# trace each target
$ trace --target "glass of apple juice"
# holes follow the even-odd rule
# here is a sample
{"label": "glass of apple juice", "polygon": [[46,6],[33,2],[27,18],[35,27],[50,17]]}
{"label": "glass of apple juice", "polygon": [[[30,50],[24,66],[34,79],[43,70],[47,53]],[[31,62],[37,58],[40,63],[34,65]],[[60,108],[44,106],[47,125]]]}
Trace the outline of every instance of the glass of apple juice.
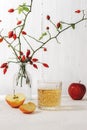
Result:
{"label": "glass of apple juice", "polygon": [[51,81],[47,82],[43,81],[38,81],[38,108],[45,110],[57,110],[61,103],[61,99],[62,87],[62,82],[55,82]]}

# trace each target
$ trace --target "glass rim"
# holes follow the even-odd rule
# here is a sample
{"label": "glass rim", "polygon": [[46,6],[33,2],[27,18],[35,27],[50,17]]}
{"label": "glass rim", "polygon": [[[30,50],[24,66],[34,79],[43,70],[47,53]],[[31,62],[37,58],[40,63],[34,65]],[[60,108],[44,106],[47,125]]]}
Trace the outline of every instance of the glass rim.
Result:
{"label": "glass rim", "polygon": [[41,83],[46,83],[50,84],[50,83],[54,84],[57,83],[61,83],[62,85],[62,81],[61,80],[57,81],[53,80],[39,80],[36,82]]}
{"label": "glass rim", "polygon": [[[54,89],[52,88],[57,89],[58,88],[62,89],[62,81],[44,81],[38,80],[38,85],[39,83],[38,89],[42,89],[40,88],[47,89],[45,88],[50,89]],[[40,87],[40,85],[41,85],[41,86]]]}

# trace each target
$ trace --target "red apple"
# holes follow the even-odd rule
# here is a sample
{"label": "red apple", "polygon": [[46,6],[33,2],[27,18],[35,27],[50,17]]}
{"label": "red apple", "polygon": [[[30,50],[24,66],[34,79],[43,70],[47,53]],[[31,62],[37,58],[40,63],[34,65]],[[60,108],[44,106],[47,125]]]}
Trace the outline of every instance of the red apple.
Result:
{"label": "red apple", "polygon": [[70,84],[70,85],[68,89],[68,92],[71,98],[75,100],[81,100],[84,96],[86,92],[86,86],[84,84],[80,83],[74,83]]}

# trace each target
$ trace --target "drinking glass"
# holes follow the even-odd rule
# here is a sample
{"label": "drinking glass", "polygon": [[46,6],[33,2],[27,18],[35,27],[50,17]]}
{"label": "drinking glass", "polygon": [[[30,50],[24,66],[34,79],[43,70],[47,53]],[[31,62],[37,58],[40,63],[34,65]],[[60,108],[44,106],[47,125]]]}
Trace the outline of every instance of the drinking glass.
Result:
{"label": "drinking glass", "polygon": [[38,106],[40,109],[51,110],[57,110],[57,109],[60,105],[61,104],[61,100],[62,86],[62,82],[55,82],[51,81],[47,82],[43,81],[38,81]]}

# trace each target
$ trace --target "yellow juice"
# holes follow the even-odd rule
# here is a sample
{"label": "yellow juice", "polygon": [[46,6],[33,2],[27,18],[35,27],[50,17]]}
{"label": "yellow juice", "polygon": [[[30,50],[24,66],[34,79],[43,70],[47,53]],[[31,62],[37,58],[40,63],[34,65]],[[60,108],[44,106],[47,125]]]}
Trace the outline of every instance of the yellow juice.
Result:
{"label": "yellow juice", "polygon": [[53,89],[47,88],[39,88],[38,91],[38,104],[39,108],[44,107],[56,107],[60,105],[61,99],[61,89],[57,88],[51,88]]}

